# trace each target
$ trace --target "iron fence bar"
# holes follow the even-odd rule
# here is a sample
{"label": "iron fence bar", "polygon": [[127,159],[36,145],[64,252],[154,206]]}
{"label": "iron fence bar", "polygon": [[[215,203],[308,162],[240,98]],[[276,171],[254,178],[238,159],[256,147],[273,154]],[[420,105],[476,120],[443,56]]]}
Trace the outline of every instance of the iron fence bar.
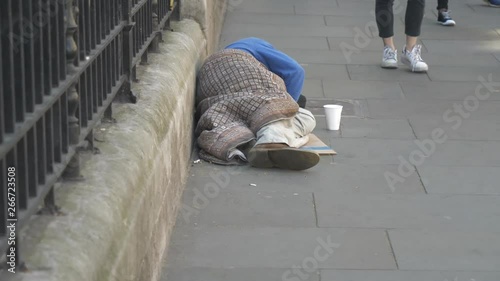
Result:
{"label": "iron fence bar", "polygon": [[[53,1],[49,1],[49,5],[54,5],[56,11],[51,11],[50,6],[48,10],[50,14],[48,15],[50,23],[49,33],[50,33],[49,42],[53,43],[50,49],[51,53],[57,54],[51,56],[52,60],[51,64],[52,68],[52,75],[51,73],[52,79],[51,88],[58,85],[60,82],[61,75],[64,80],[64,76],[61,74],[65,74],[65,69],[61,69],[61,61],[64,61],[64,56],[62,57],[59,56],[61,47],[57,42],[61,35],[59,33],[59,20],[58,15],[60,15],[59,6]],[[54,12],[54,14],[51,13]]]}
{"label": "iron fence bar", "polygon": [[45,163],[47,173],[52,173],[53,171],[54,153],[53,149],[54,141],[52,123],[52,113],[53,107],[51,107],[45,114],[44,118],[45,124],[44,123],[45,130],[46,154],[46,165]]}
{"label": "iron fence bar", "polygon": [[141,58],[147,50],[152,41],[155,39],[156,35],[156,33],[152,33],[147,39],[142,46],[142,47],[136,54],[132,60],[132,67],[134,67],[140,62]]}
{"label": "iron fence bar", "polygon": [[166,25],[167,22],[171,19],[173,12],[177,7],[177,2],[174,2],[174,4],[172,8],[172,10],[167,11],[166,15],[161,19],[158,26],[159,32],[161,32],[160,30],[164,29]]}
{"label": "iron fence bar", "polygon": [[[0,208],[0,239],[7,233],[7,228],[6,230],[7,222],[7,185],[1,183],[0,188],[1,193],[0,196],[0,202],[2,206],[2,208]],[[0,179],[2,183],[6,182],[7,178],[7,168],[5,163],[5,159],[0,159]],[[5,253],[6,249],[1,248],[3,247],[1,246],[7,243],[0,241],[0,253]]]}
{"label": "iron fence bar", "polygon": [[[27,40],[23,42],[24,46],[25,80],[26,108],[26,112],[33,112],[35,105],[35,85],[34,52],[34,45],[33,40]],[[23,19],[27,19],[27,23],[23,22],[23,27],[26,23],[29,26],[28,33],[24,36],[27,38],[32,38],[34,35],[33,25],[28,23],[33,23],[33,7],[33,1],[27,0],[23,0]]]}
{"label": "iron fence bar", "polygon": [[[58,59],[59,76],[60,84],[66,77],[66,62],[64,58],[65,58],[65,48],[62,47],[65,46],[65,25],[64,12],[59,12],[57,16],[58,35],[57,40],[58,38],[58,51],[57,55]],[[58,1],[58,11],[64,11],[64,6],[63,2],[60,0]]]}
{"label": "iron fence bar", "polygon": [[[19,123],[24,121],[25,107],[25,85],[24,44],[20,43],[16,48],[15,46],[12,54],[12,58],[14,62],[14,70],[13,75],[14,80],[15,106],[15,121]],[[21,24],[14,24],[16,22],[23,22],[22,1],[14,1],[12,7],[13,15],[13,35],[16,34],[21,38],[21,43],[24,39],[24,32]]]}
{"label": "iron fence bar", "polygon": [[90,65],[100,56],[105,48],[120,34],[126,24],[123,21],[119,26],[115,27],[111,34],[99,45],[96,48],[90,55],[88,59],[82,63],[79,67],[75,68],[75,72],[71,75],[67,76],[66,80],[62,81],[57,88],[53,88],[50,96],[44,97],[43,103],[36,105],[33,113],[27,115],[26,119],[23,124],[19,126],[14,134],[6,134],[4,137],[4,141],[0,146],[0,158],[3,158],[8,151],[10,151],[21,138],[40,118],[46,111],[52,107],[55,102],[59,99],[61,95],[69,89],[71,85],[77,82],[80,76],[86,69]]}
{"label": "iron fence bar", "polygon": [[[44,75],[44,86],[43,95],[50,95],[52,88],[53,84],[53,80],[52,76],[53,76],[51,59],[52,55],[51,29],[51,25],[50,20],[45,23],[43,22],[38,23],[43,26],[42,29],[41,37],[43,41],[43,63],[42,63]],[[50,18],[50,10],[46,15],[43,6],[48,4],[48,0],[41,0],[40,12],[41,14]],[[43,20],[43,15],[42,17],[39,21]]]}
{"label": "iron fence bar", "polygon": [[[28,207],[25,209],[20,209],[17,211],[18,221],[16,227],[21,230],[29,221],[28,219],[39,211],[37,207],[41,205],[44,200],[45,196],[49,193],[53,186],[58,180],[61,176],[63,172],[70,160],[75,154],[76,152],[75,148],[71,147],[61,163],[54,166],[54,173],[48,175],[46,180],[46,184],[39,187],[38,193],[36,197],[32,197],[28,202]],[[5,253],[7,248],[7,238],[0,234],[0,253]],[[5,165],[1,171],[6,171]],[[6,222],[6,213],[5,215],[5,219],[1,221]],[[5,230],[3,227],[0,231]],[[3,194],[7,194],[4,191]],[[3,208],[0,208],[1,209],[3,212]]]}
{"label": "iron fence bar", "polygon": [[131,17],[135,16],[138,11],[140,11],[142,7],[150,1],[151,0],[142,0],[140,1],[134,5],[130,11],[130,17]]}
{"label": "iron fence bar", "polygon": [[[4,0],[0,13],[1,27],[0,48],[0,184],[6,181],[6,172],[9,165],[15,166],[17,171],[18,228],[22,229],[43,202],[46,207],[55,209],[54,185],[59,178],[74,175],[73,168],[79,176],[78,148],[87,142],[92,143],[93,130],[102,119],[111,117],[111,105],[120,89],[130,89],[130,78],[134,77],[135,67],[142,58],[145,63],[154,39],[160,36],[160,31],[168,22],[172,14],[169,1],[160,0],[155,6],[152,0]],[[6,251],[6,192],[4,184],[0,185],[0,254]],[[26,28],[26,23],[31,25],[33,29]]]}
{"label": "iron fence bar", "polygon": [[[4,113],[4,95],[6,95],[9,93],[4,93],[3,72],[3,67],[0,67],[0,143],[3,143],[4,141],[5,128],[4,127],[5,118]],[[0,33],[0,66],[4,65],[3,64],[3,56],[2,47],[3,35],[2,37]],[[0,156],[0,159],[4,158]]]}
{"label": "iron fence bar", "polygon": [[27,176],[28,178],[27,169],[28,160],[27,157],[27,151],[26,138],[23,138],[17,145],[17,151],[18,161],[16,165],[17,189],[18,194],[17,198],[19,202],[18,208],[23,209],[27,208],[28,200],[28,184]]}
{"label": "iron fence bar", "polygon": [[[35,94],[35,105],[43,103],[44,95],[44,75],[43,64],[44,60],[43,59],[44,55],[43,51],[44,47],[43,48],[42,32],[40,28],[39,28],[37,33],[37,37],[29,41],[34,42],[34,72],[35,78],[34,82]],[[41,5],[41,0],[34,0],[33,14],[42,13],[38,10]],[[1,150],[0,151],[0,157],[2,157]]]}
{"label": "iron fence bar", "polygon": [[101,107],[102,109],[98,111],[99,112],[93,114],[93,118],[89,122],[87,127],[83,128],[82,127],[81,136],[85,136],[89,134],[96,126],[101,120],[104,115],[104,113],[108,107],[110,107],[113,100],[117,93],[127,80],[127,76],[123,75],[122,76],[115,86],[112,91],[108,96],[103,102],[103,106]]}
{"label": "iron fence bar", "polygon": [[[29,161],[27,169],[28,179],[28,193],[29,197],[36,197],[37,193],[37,187],[38,183],[37,178],[38,172],[38,168],[35,161]],[[28,155],[37,155],[36,139],[35,128],[30,129],[26,134],[27,138],[27,149]]]}
{"label": "iron fence bar", "polygon": [[0,26],[7,27],[7,30],[1,32],[0,36],[2,36],[2,57],[7,59],[2,66],[6,68],[3,72],[3,88],[4,92],[3,99],[4,125],[5,133],[10,133],[14,132],[15,122],[15,115],[14,86],[14,80],[12,68],[14,63],[13,60],[13,44],[9,44],[13,41],[12,14],[12,1],[8,0],[5,8],[0,9],[0,17],[2,21]]}
{"label": "iron fence bar", "polygon": [[46,148],[44,133],[45,129],[43,115],[42,118],[37,121],[35,126],[37,154],[36,161],[38,169],[37,185],[44,185],[46,177],[46,166],[44,165],[46,160],[46,152],[45,148]]}

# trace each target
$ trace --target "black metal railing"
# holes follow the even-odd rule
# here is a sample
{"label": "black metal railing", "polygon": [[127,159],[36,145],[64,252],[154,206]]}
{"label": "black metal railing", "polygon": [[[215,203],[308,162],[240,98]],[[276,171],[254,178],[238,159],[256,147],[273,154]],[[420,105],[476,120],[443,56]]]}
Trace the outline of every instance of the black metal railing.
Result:
{"label": "black metal railing", "polygon": [[[147,61],[147,52],[156,51],[161,29],[169,27],[170,19],[179,20],[179,0],[0,0],[0,192],[0,253],[8,253],[9,223],[15,223],[18,231],[26,223],[30,216],[44,209],[52,213],[57,212],[53,186],[60,179],[80,179],[78,150],[83,146],[93,146],[93,128],[104,118],[111,118],[111,103],[122,95],[135,102],[134,97],[130,90],[130,84],[135,78],[135,68],[138,63]],[[19,253],[15,254],[19,262]]]}

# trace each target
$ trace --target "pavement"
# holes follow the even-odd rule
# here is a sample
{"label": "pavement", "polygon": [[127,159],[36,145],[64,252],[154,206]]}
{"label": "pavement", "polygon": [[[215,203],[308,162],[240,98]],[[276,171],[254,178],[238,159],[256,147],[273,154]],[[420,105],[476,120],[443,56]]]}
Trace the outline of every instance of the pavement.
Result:
{"label": "pavement", "polygon": [[[319,165],[307,171],[262,170],[249,167],[224,167],[202,162],[193,163],[161,280],[178,281],[299,281],[499,281],[500,274],[500,83],[500,9],[486,7],[481,0],[454,0],[449,5],[457,25],[453,28],[436,24],[435,2],[428,0],[422,31],[423,57],[431,69],[425,74],[410,73],[402,64],[398,70],[381,70],[382,43],[378,36],[373,14],[375,0],[230,0],[220,47],[248,35],[266,39],[299,61],[307,71],[304,94],[308,99],[308,107],[317,116],[316,134],[338,152],[337,157],[323,156]],[[327,132],[322,107],[326,102],[345,105],[340,132]],[[404,43],[404,3],[395,3],[395,27],[397,48],[401,49]]]}

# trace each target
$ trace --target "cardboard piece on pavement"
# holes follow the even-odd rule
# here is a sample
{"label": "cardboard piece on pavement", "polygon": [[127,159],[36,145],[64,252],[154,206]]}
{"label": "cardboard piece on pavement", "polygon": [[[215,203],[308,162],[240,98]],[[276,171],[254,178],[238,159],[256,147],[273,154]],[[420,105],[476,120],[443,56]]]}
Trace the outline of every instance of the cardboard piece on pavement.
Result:
{"label": "cardboard piece on pavement", "polygon": [[309,138],[309,142],[303,146],[299,148],[302,149],[316,152],[320,155],[337,155],[337,153],[331,148],[322,141],[315,135],[310,133]]}

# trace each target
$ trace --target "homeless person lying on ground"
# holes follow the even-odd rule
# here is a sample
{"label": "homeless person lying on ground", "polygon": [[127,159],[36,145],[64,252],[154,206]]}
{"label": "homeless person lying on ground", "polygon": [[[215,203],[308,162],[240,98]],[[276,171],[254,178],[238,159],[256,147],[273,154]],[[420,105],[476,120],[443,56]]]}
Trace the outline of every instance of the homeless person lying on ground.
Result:
{"label": "homeless person lying on ground", "polygon": [[[304,71],[298,63],[263,40],[256,38],[248,38],[233,43],[224,49],[210,56],[199,71],[196,99],[198,121],[195,132],[200,150],[200,158],[213,163],[227,165],[240,164],[248,162],[254,167],[263,168],[278,168],[294,170],[304,170],[315,166],[319,161],[319,155],[314,152],[296,149],[308,142],[308,136],[316,124],[313,114],[304,108],[299,108],[298,102],[304,81]],[[305,99],[301,98],[299,102],[305,103]]]}

